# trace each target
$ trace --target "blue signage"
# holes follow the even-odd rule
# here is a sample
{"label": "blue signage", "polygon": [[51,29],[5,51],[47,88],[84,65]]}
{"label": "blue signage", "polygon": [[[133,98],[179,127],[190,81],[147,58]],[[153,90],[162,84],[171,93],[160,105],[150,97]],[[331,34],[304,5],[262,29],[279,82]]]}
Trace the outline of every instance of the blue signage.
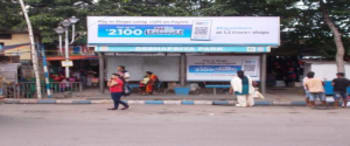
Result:
{"label": "blue signage", "polygon": [[98,37],[113,37],[134,38],[155,38],[159,37],[166,38],[190,38],[192,33],[192,25],[111,25],[102,24],[98,25]]}
{"label": "blue signage", "polygon": [[233,74],[240,70],[241,70],[242,67],[240,66],[224,65],[192,65],[190,66],[189,67],[189,72],[192,73],[228,73]]}

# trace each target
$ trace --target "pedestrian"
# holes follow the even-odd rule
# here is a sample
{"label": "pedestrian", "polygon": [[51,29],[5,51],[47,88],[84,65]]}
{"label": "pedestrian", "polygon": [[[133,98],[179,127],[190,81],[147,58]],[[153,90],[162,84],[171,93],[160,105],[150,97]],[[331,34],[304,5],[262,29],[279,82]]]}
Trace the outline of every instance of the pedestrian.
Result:
{"label": "pedestrian", "polygon": [[339,104],[339,99],[342,98],[343,102],[343,107],[346,108],[347,106],[347,88],[350,84],[350,82],[346,77],[345,79],[345,74],[341,72],[340,72],[336,74],[337,78],[332,81],[332,85],[334,86],[333,91],[334,89],[334,97],[335,101],[334,104],[335,108],[337,108]]}
{"label": "pedestrian", "polygon": [[303,84],[305,95],[305,101],[308,106],[310,106],[310,94],[306,87],[305,83],[306,83],[309,78],[306,76],[305,76],[303,80]]}
{"label": "pedestrian", "polygon": [[117,73],[120,74],[127,84],[128,81],[129,82],[131,74],[130,76],[130,73],[126,70],[125,66],[120,65],[120,66],[117,67]]}
{"label": "pedestrian", "polygon": [[254,105],[255,104],[254,101],[253,94],[255,90],[253,86],[253,82],[251,78],[246,75],[245,76],[243,71],[238,71],[236,76],[231,80],[231,86],[230,91],[231,95],[233,93],[236,95],[238,104],[236,104],[236,106],[243,107],[250,107]]}
{"label": "pedestrian", "polygon": [[128,82],[129,82],[130,78],[130,73],[126,70],[125,66],[120,65],[120,66],[117,67],[117,72],[120,76],[121,74],[122,79],[124,82],[124,94],[122,95],[127,96],[131,94],[131,89]]}
{"label": "pedestrian", "polygon": [[323,85],[323,81],[320,79],[314,77],[315,73],[314,72],[310,72],[306,74],[309,79],[304,83],[304,85],[310,94],[309,98],[310,106],[313,107],[315,106],[315,102],[316,98],[319,98],[322,104],[322,105],[326,105],[325,91]]}
{"label": "pedestrian", "polygon": [[110,89],[111,95],[112,98],[114,103],[114,107],[109,109],[110,110],[118,110],[119,104],[121,104],[125,107],[120,110],[125,110],[129,108],[129,105],[125,102],[121,100],[121,98],[123,95],[123,93],[124,83],[120,74],[114,73],[111,78],[108,82],[107,84]]}

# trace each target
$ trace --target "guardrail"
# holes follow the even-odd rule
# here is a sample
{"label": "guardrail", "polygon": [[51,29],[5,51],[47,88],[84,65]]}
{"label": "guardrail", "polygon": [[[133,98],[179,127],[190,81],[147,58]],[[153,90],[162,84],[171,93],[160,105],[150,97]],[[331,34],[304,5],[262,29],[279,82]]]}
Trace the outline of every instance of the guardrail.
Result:
{"label": "guardrail", "polygon": [[[35,98],[36,96],[36,84],[33,82],[21,82],[17,84],[3,84],[3,96],[6,98]],[[79,82],[73,82],[65,83],[53,82],[49,84],[49,87],[53,94],[57,93],[72,92],[81,92],[83,89],[82,84]],[[41,84],[41,91],[43,95],[46,95],[46,88],[45,84]]]}

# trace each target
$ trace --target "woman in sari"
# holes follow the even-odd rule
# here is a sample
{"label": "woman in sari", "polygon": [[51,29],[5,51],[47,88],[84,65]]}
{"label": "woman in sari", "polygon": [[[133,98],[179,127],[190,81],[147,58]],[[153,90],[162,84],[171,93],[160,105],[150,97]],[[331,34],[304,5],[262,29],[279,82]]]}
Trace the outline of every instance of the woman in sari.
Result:
{"label": "woman in sari", "polygon": [[158,82],[158,77],[156,75],[149,71],[146,72],[146,73],[149,79],[148,83],[147,81],[146,90],[146,94],[151,94],[149,95],[153,94],[154,88],[156,84],[157,80]]}

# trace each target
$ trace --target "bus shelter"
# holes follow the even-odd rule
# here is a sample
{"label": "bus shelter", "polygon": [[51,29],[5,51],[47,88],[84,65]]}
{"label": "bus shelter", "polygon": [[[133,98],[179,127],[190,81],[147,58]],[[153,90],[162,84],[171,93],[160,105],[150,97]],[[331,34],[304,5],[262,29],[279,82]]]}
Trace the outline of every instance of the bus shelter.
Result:
{"label": "bus shelter", "polygon": [[105,86],[103,81],[109,78],[118,65],[124,65],[131,74],[131,81],[139,81],[143,76],[145,71],[151,71],[156,73],[161,81],[168,82],[176,82],[185,87],[186,83],[199,82],[229,82],[238,70],[244,70],[247,75],[260,82],[262,92],[265,93],[266,71],[266,54],[270,52],[271,48],[280,46],[280,21],[279,17],[125,17],[103,16],[88,16],[87,20],[88,34],[88,45],[95,47],[95,51],[99,57],[100,90],[104,91]]}

